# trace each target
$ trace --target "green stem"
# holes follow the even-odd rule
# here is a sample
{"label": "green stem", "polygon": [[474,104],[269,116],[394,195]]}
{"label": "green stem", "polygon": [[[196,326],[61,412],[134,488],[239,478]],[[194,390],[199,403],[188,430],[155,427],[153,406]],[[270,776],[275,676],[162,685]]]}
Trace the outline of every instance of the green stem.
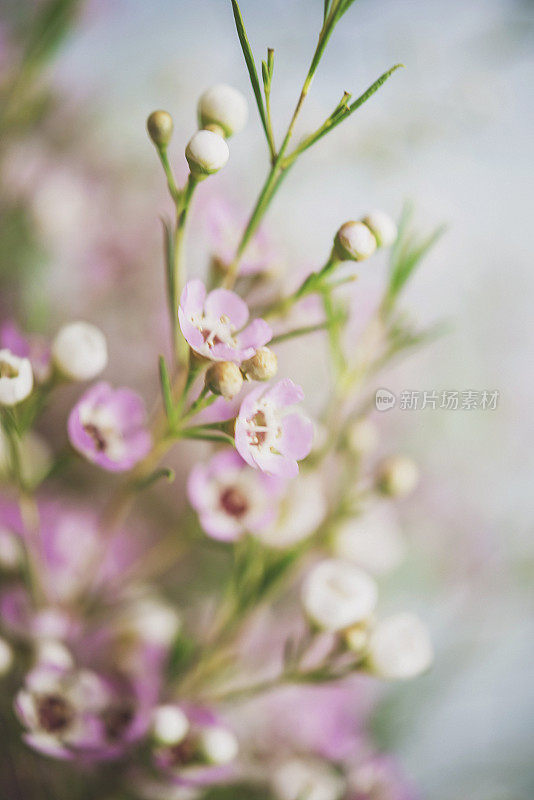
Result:
{"label": "green stem", "polygon": [[[181,196],[181,201],[177,208],[177,214],[174,241],[174,278],[173,282],[174,296],[172,300],[174,309],[177,308],[185,280],[185,272],[184,268],[185,252],[186,225],[193,195],[198,182],[191,173]],[[176,358],[179,364],[185,365],[189,356],[189,348],[183,336],[177,330],[175,344],[175,350]]]}
{"label": "green stem", "polygon": [[175,203],[179,203],[181,198],[181,192],[177,187],[172,169],[168,157],[166,147],[156,147],[157,152],[167,179],[167,184],[171,197]]}

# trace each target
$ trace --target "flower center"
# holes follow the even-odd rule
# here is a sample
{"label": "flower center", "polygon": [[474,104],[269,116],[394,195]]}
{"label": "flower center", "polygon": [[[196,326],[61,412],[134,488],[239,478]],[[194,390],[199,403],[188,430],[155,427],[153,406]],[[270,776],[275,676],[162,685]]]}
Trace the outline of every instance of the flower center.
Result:
{"label": "flower center", "polygon": [[241,518],[247,511],[249,507],[248,501],[245,495],[238,487],[230,486],[223,491],[220,498],[220,504],[223,510],[228,514],[237,518]]}
{"label": "flower center", "polygon": [[222,315],[218,318],[210,317],[203,315],[195,315],[191,317],[191,321],[199,330],[203,336],[204,342],[208,349],[212,349],[215,345],[222,344],[235,348],[237,344],[234,334],[236,329],[226,315]]}
{"label": "flower center", "polygon": [[134,712],[131,706],[127,705],[120,705],[106,710],[104,714],[104,723],[106,732],[109,739],[113,741],[119,740],[126,729],[132,721],[134,716]]}
{"label": "flower center", "polygon": [[8,362],[4,360],[0,360],[0,378],[16,378],[19,376],[19,372],[13,365]]}
{"label": "flower center", "polygon": [[65,699],[58,695],[48,695],[41,698],[38,705],[38,717],[40,725],[43,729],[50,733],[57,733],[65,729],[72,721],[74,714],[72,707]]}
{"label": "flower center", "polygon": [[87,434],[92,438],[95,444],[96,448],[99,452],[105,452],[107,448],[107,442],[105,437],[103,433],[100,428],[96,425],[92,423],[84,424],[84,429]]}
{"label": "flower center", "polygon": [[172,766],[176,767],[189,764],[195,759],[198,751],[198,744],[194,736],[189,736],[171,748],[170,751]]}
{"label": "flower center", "polygon": [[277,452],[276,441],[281,436],[281,430],[280,425],[274,410],[265,404],[260,408],[258,408],[253,416],[247,419],[248,427],[248,433],[250,444],[259,448],[272,450],[270,452]]}

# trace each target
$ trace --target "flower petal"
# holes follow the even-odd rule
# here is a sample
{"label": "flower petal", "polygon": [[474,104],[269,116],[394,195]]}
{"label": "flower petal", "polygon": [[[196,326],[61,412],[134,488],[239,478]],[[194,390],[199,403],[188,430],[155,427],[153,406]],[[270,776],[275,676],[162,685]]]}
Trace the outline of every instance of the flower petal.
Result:
{"label": "flower petal", "polygon": [[229,318],[236,329],[242,328],[246,323],[249,317],[249,311],[246,302],[238,295],[234,292],[226,289],[221,288],[214,290],[208,294],[204,304],[205,311],[208,316],[212,316],[218,318],[225,315]]}
{"label": "flower petal", "polygon": [[293,405],[303,400],[304,396],[302,388],[296,384],[291,379],[287,378],[280,381],[271,388],[265,393],[265,397],[280,407]]}
{"label": "flower petal", "polygon": [[279,448],[282,454],[295,459],[300,460],[306,457],[311,450],[313,442],[314,430],[312,421],[300,413],[297,412],[286,415],[283,419],[281,424],[282,430],[282,436],[280,441]]}

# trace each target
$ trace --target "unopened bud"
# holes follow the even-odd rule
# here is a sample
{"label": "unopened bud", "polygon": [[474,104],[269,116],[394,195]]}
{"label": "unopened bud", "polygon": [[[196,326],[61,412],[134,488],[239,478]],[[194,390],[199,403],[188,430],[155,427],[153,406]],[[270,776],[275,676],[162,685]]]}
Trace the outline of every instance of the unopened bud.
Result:
{"label": "unopened bud", "polygon": [[341,260],[350,260],[361,261],[371,256],[375,251],[377,246],[377,242],[375,237],[369,228],[362,222],[350,221],[341,226],[336,235],[334,242],[334,248],[336,256]]}
{"label": "unopened bud", "polygon": [[354,422],[349,428],[347,432],[347,439],[350,450],[358,456],[366,455],[374,450],[378,443],[378,432],[374,423],[365,417]]}
{"label": "unopened bud", "polygon": [[238,366],[232,362],[216,362],[207,370],[205,386],[214,394],[222,395],[224,399],[230,400],[238,394],[242,387],[243,383],[243,378],[240,370]]}
{"label": "unopened bud", "polygon": [[228,160],[229,156],[229,151],[227,143],[221,136],[214,132],[209,130],[201,130],[194,134],[187,146],[185,154],[192,174],[197,180],[201,180],[217,172],[224,167]]}
{"label": "unopened bud", "polygon": [[158,743],[169,746],[176,745],[184,739],[189,730],[189,722],[184,712],[176,705],[169,704],[156,707],[154,711],[152,726],[153,734]]}
{"label": "unopened bud", "polygon": [[30,361],[26,358],[20,358],[16,356],[8,349],[2,349],[0,352],[0,405],[13,406],[24,400],[31,393],[33,386],[33,374]]}
{"label": "unopened bud", "polygon": [[375,237],[379,247],[389,247],[394,243],[397,238],[398,232],[396,224],[392,218],[386,213],[379,210],[375,210],[365,217],[363,221],[371,231]]}
{"label": "unopened bud", "polygon": [[198,106],[198,114],[200,127],[212,130],[222,130],[222,135],[227,138],[241,131],[247,122],[248,114],[247,101],[241,92],[226,84],[217,84],[205,91],[200,98]]}
{"label": "unopened bud", "polygon": [[205,728],[200,735],[200,748],[209,763],[220,765],[227,764],[234,760],[238,752],[238,743],[236,738],[231,731],[223,727],[215,726]]}
{"label": "unopened bud", "polygon": [[52,347],[52,353],[55,364],[61,373],[72,380],[79,381],[91,380],[103,371],[107,364],[108,356],[106,340],[103,333],[96,327],[88,323],[80,321],[68,324],[61,328],[55,338]]}
{"label": "unopened bud", "polygon": [[376,483],[378,490],[382,493],[391,497],[397,497],[401,498],[406,496],[414,490],[419,480],[419,469],[413,460],[405,456],[397,455],[385,459],[378,467],[376,478]]}
{"label": "unopened bud", "polygon": [[173,131],[173,120],[171,116],[168,112],[161,110],[156,110],[150,114],[147,120],[147,128],[150,138],[157,147],[166,147],[169,143],[172,137]]}
{"label": "unopened bud", "polygon": [[248,379],[256,381],[265,381],[269,380],[276,375],[278,367],[277,358],[276,354],[269,347],[259,347],[253,357],[244,362],[241,366],[243,372]]}

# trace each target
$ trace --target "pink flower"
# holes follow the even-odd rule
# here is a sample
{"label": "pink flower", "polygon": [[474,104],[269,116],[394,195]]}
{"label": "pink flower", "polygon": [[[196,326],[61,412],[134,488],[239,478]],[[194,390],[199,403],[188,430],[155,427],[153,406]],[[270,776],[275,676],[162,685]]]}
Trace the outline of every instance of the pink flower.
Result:
{"label": "pink flower", "polygon": [[208,464],[196,465],[189,476],[188,487],[189,500],[198,513],[202,527],[210,537],[224,541],[235,541],[246,532],[257,533],[274,522],[278,508],[277,500],[282,488],[280,481],[276,478],[252,470],[234,450],[224,450],[217,453]]}
{"label": "pink flower", "polygon": [[303,390],[289,379],[283,379],[271,387],[259,386],[247,395],[242,404],[236,421],[235,432],[236,449],[245,461],[251,466],[269,474],[287,478],[295,477],[299,471],[297,461],[306,457],[311,450],[313,437],[313,425],[310,419],[299,412],[288,409],[303,399]]}
{"label": "pink flower", "polygon": [[35,335],[29,336],[24,336],[20,331],[17,325],[13,321],[9,320],[2,324],[0,331],[0,341],[2,348],[7,348],[15,355],[20,358],[28,358],[32,366],[33,373],[35,378],[38,383],[43,383],[47,381],[51,374],[51,349],[48,343],[43,337]]}
{"label": "pink flower", "polygon": [[149,452],[151,445],[151,437],[146,428],[146,413],[144,403],[141,397],[131,390],[126,388],[113,389],[109,384],[102,382],[90,388],[71,411],[68,422],[68,432],[72,446],[88,459],[102,468],[116,472],[129,470]]}
{"label": "pink flower", "polygon": [[263,319],[257,319],[246,326],[249,316],[248,308],[244,300],[235,293],[225,289],[215,289],[207,295],[205,287],[200,280],[192,280],[187,283],[181,295],[179,310],[179,320],[182,333],[192,349],[204,357],[216,361],[230,361],[239,363],[252,357],[255,353],[256,349],[268,343],[272,337],[272,329]]}

